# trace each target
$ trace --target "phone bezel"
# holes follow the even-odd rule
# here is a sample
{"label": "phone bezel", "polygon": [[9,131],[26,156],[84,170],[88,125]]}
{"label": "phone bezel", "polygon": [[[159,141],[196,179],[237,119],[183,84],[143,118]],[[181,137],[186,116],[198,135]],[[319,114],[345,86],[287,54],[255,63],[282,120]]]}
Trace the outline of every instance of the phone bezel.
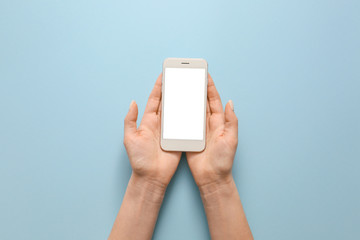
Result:
{"label": "phone bezel", "polygon": [[[208,73],[208,65],[206,60],[198,58],[168,58],[163,61],[162,84],[162,99],[164,99],[165,91],[165,68],[204,68],[205,70],[204,105],[204,109],[203,140],[194,140],[172,139],[163,139],[163,128],[164,114],[161,114],[161,139],[160,144],[162,149],[166,151],[171,151],[194,152],[200,152],[204,150],[206,146],[206,119],[207,97]],[[160,113],[164,113],[164,103],[163,101],[161,106],[162,112]]]}

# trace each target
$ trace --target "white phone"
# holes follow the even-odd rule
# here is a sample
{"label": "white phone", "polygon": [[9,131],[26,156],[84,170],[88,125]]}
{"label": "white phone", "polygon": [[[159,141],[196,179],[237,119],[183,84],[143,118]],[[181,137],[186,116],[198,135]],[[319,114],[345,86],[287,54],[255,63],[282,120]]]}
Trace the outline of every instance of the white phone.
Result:
{"label": "white phone", "polygon": [[205,149],[206,141],[206,126],[207,82],[208,70],[207,62],[203,59],[179,58],[166,58],[163,64],[162,85],[162,97],[161,130],[161,149],[169,151],[199,152]]}

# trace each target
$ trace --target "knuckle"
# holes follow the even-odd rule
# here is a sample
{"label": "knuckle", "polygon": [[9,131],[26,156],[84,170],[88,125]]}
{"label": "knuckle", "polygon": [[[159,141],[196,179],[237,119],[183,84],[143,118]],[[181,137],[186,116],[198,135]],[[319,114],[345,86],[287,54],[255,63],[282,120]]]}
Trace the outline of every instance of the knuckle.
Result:
{"label": "knuckle", "polygon": [[130,144],[131,140],[131,138],[127,135],[125,135],[124,138],[123,142],[125,146],[128,146]]}
{"label": "knuckle", "polygon": [[128,141],[127,138],[124,138],[123,143],[125,147],[128,145]]}
{"label": "knuckle", "polygon": [[238,117],[236,115],[234,118],[234,122],[237,126],[238,124]]}

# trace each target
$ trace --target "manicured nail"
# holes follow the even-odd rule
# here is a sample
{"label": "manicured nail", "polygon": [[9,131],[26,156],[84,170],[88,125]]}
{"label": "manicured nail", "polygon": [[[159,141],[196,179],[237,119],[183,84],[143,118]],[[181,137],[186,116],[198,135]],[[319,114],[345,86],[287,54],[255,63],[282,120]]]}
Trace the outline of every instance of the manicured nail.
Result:
{"label": "manicured nail", "polygon": [[131,107],[135,102],[136,101],[132,100],[129,106],[129,110]]}
{"label": "manicured nail", "polygon": [[229,100],[229,104],[232,110],[234,111],[234,107],[233,102],[232,100]]}

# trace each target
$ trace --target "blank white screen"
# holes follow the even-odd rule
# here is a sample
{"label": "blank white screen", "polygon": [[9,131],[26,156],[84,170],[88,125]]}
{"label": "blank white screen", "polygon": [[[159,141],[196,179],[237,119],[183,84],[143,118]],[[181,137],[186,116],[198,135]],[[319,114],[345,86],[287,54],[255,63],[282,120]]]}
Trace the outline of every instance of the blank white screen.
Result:
{"label": "blank white screen", "polygon": [[164,139],[203,140],[204,119],[205,103],[204,99],[205,89],[205,79],[206,75],[204,68],[165,68],[164,95],[163,105],[164,103],[163,136]]}

